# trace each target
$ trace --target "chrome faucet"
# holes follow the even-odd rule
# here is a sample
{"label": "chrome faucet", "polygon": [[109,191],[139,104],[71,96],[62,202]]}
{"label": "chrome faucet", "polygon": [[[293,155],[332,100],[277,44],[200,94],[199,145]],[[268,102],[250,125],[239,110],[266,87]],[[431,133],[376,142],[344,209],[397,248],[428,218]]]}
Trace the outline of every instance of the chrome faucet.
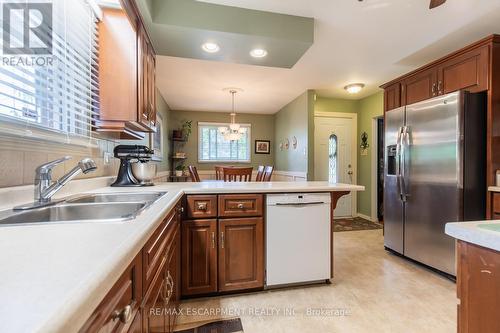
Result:
{"label": "chrome faucet", "polygon": [[36,208],[53,204],[51,197],[57,192],[67,183],[81,172],[85,174],[96,170],[97,166],[93,160],[89,158],[85,158],[78,162],[76,166],[58,180],[52,183],[52,171],[54,167],[72,158],[71,156],[65,156],[65,157],[43,164],[37,167],[35,171],[36,173],[34,183],[35,187],[34,194],[34,202],[30,204],[15,207],[14,210],[23,210]]}

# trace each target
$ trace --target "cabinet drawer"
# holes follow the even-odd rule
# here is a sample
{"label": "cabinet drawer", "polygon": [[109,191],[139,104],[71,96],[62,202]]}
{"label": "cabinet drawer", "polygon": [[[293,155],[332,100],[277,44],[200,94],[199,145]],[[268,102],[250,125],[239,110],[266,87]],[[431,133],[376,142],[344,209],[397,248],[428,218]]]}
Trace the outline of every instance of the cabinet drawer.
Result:
{"label": "cabinet drawer", "polygon": [[187,211],[186,213],[188,218],[192,219],[195,218],[208,218],[217,216],[217,195],[188,195],[186,201]]}
{"label": "cabinet drawer", "polygon": [[139,254],[132,262],[108,293],[81,329],[80,332],[126,332],[132,324],[133,319],[136,315],[138,311],[142,297],[141,255]]}
{"label": "cabinet drawer", "polygon": [[258,216],[262,216],[263,212],[263,196],[259,194],[241,194],[237,195],[219,195],[218,206],[219,204],[219,217],[235,217]]}
{"label": "cabinet drawer", "polygon": [[148,289],[155,274],[165,254],[169,242],[178,224],[179,224],[176,212],[177,205],[167,216],[165,219],[155,231],[143,248],[143,267],[144,289]]}
{"label": "cabinet drawer", "polygon": [[493,215],[498,214],[496,215],[500,214],[500,193],[493,193],[492,197],[493,205],[492,203],[493,211]]}

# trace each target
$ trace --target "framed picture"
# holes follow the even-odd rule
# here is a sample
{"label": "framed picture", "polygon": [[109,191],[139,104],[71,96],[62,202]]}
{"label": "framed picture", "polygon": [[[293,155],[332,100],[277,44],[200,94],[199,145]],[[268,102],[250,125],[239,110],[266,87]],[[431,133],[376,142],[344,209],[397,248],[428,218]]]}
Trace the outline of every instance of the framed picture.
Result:
{"label": "framed picture", "polygon": [[150,136],[150,148],[154,150],[154,154],[152,159],[155,161],[162,161],[163,159],[163,155],[164,149],[163,145],[164,141],[163,120],[160,114],[158,113],[157,112],[156,119],[156,132],[151,133]]}
{"label": "framed picture", "polygon": [[270,141],[268,140],[255,140],[255,154],[270,154]]}

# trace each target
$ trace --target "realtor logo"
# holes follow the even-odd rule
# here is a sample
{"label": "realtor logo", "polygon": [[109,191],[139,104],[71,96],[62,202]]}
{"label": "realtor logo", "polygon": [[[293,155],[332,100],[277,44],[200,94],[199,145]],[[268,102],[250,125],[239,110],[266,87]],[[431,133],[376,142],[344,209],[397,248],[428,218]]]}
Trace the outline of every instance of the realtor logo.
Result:
{"label": "realtor logo", "polygon": [[45,55],[52,54],[52,3],[31,3],[3,3],[3,53],[11,55]]}

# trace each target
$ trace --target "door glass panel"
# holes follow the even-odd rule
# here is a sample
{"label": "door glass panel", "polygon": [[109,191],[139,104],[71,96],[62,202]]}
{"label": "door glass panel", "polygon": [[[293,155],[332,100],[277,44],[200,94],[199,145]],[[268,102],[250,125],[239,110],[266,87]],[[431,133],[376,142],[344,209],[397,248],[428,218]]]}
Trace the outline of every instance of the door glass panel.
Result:
{"label": "door glass panel", "polygon": [[335,134],[331,134],[329,138],[329,182],[337,183],[337,180],[337,137]]}

